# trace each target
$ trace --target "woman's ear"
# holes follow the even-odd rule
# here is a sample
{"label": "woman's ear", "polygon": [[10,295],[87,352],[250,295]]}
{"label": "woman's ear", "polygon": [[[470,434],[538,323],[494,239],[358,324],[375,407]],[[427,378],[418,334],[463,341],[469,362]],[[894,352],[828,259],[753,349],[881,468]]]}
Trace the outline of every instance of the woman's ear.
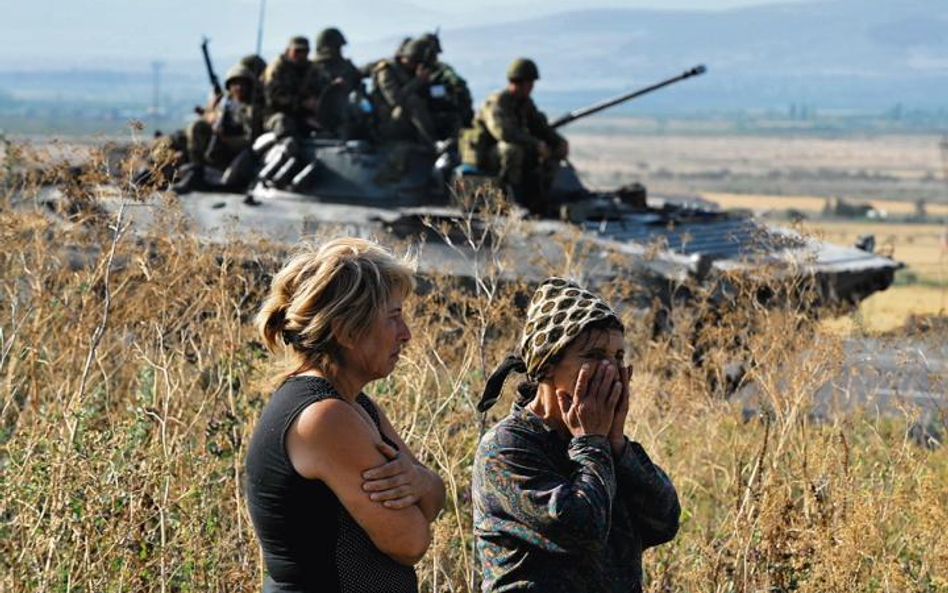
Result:
{"label": "woman's ear", "polygon": [[349,334],[343,331],[343,320],[338,317],[331,320],[331,333],[334,341],[344,348],[351,348],[354,346],[354,342]]}

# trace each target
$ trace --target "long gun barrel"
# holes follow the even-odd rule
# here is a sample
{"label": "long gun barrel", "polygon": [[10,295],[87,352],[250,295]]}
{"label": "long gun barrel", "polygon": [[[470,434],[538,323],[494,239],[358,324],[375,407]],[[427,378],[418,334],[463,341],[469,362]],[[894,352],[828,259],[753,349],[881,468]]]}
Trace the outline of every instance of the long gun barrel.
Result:
{"label": "long gun barrel", "polygon": [[704,65],[698,65],[677,76],[639,90],[629,93],[583,108],[572,111],[556,119],[550,124],[552,128],[557,128],[579,119],[609,108],[618,104],[638,97],[682,80],[705,73],[707,69]]}
{"label": "long gun barrel", "polygon": [[214,71],[208,48],[209,41],[208,37],[204,37],[201,46],[203,57],[209,79],[216,97],[219,98],[223,96],[223,90],[219,80]]}

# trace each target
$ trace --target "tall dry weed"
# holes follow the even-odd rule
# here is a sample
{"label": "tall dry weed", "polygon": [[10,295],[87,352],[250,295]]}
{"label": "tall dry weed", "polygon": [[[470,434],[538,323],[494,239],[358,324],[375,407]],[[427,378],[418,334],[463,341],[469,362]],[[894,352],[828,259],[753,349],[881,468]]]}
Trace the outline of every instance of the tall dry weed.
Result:
{"label": "tall dry weed", "polygon": [[[7,147],[0,207],[0,287],[0,589],[13,593],[41,591],[254,591],[260,588],[262,564],[242,497],[242,463],[254,422],[270,391],[275,366],[259,344],[249,322],[285,252],[285,246],[239,240],[208,244],[189,234],[171,202],[164,223],[145,232],[95,206],[102,181],[126,188],[124,181],[107,178],[102,157],[96,179],[59,168],[59,185],[74,207],[52,216],[34,200],[51,174],[25,171],[39,156],[13,145]],[[819,419],[811,414],[813,394],[842,363],[839,340],[820,333],[808,315],[807,291],[768,279],[735,279],[711,288],[688,287],[691,303],[627,312],[635,392],[627,428],[676,482],[684,511],[677,539],[646,554],[647,591],[895,591],[948,592],[948,454],[914,446],[907,437],[908,418],[881,418],[864,412]],[[490,368],[515,346],[527,287],[506,276],[506,210],[486,202],[486,228],[466,218],[441,231],[482,262],[472,287],[446,278],[426,278],[427,289],[408,303],[414,338],[396,373],[370,387],[413,449],[445,478],[449,502],[435,525],[434,544],[417,568],[424,591],[469,591],[478,571],[471,550],[470,466],[481,427],[473,408]],[[734,360],[753,361],[742,380],[753,382],[757,394],[750,414],[723,398],[726,367]],[[619,281],[603,289],[614,299],[637,288]],[[576,273],[576,258],[549,272]],[[489,419],[498,419],[511,399],[509,393]],[[126,209],[135,209],[139,196],[130,194]]]}

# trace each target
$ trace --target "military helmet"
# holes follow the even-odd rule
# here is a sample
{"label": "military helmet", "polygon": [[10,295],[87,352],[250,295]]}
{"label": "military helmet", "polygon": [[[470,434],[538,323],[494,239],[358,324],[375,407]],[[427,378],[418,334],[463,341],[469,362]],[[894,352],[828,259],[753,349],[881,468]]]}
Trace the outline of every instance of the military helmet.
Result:
{"label": "military helmet", "polygon": [[406,57],[405,49],[412,40],[412,37],[404,37],[400,43],[395,53],[395,57]]}
{"label": "military helmet", "polygon": [[252,82],[256,77],[251,69],[241,63],[235,65],[227,72],[225,80],[225,88],[229,86],[231,82],[237,79],[245,79],[249,82]]}
{"label": "military helmet", "polygon": [[438,34],[434,33],[426,33],[419,38],[430,45],[433,52],[437,54],[443,53],[443,51]]}
{"label": "military helmet", "polygon": [[419,38],[417,39],[413,39],[403,46],[400,56],[417,63],[422,63],[426,61],[429,51],[429,45],[423,39]]}
{"label": "military helmet", "polygon": [[337,49],[347,44],[347,40],[339,29],[334,27],[330,27],[323,30],[319,33],[316,39],[316,49],[324,48],[324,47]]}
{"label": "military helmet", "polygon": [[535,62],[527,58],[516,58],[510,65],[507,70],[507,79],[510,81],[534,81],[540,79],[539,71]]}
{"label": "military helmet", "polygon": [[266,69],[267,63],[262,57],[256,54],[249,54],[240,59],[239,64],[251,71],[256,77],[260,77]]}
{"label": "military helmet", "polygon": [[289,39],[287,46],[288,49],[304,49],[309,50],[309,43],[308,39],[304,36],[295,36]]}

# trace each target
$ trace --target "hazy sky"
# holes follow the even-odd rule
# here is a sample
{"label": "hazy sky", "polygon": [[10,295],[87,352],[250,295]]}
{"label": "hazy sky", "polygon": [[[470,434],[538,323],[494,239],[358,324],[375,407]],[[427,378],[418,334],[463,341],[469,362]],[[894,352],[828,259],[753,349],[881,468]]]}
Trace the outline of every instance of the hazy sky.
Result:
{"label": "hazy sky", "polygon": [[[749,5],[790,3],[796,0],[618,0],[577,0],[572,3],[576,8],[603,7],[670,9],[698,9],[717,10]],[[505,7],[512,5],[541,7],[550,3],[540,0],[466,0],[462,1],[418,0],[412,0],[413,4],[433,9],[446,10],[482,10],[490,8]]]}

